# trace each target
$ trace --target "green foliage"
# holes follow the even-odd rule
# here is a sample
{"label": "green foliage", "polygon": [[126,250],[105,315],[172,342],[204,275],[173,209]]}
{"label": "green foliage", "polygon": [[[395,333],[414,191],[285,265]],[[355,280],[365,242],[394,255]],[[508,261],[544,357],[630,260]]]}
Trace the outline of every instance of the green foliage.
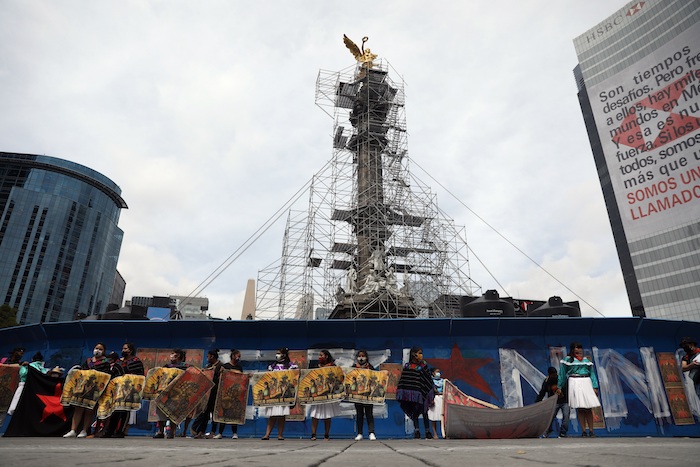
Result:
{"label": "green foliage", "polygon": [[17,309],[13,308],[7,304],[0,305],[0,328],[12,327],[18,325],[17,320],[16,322]]}

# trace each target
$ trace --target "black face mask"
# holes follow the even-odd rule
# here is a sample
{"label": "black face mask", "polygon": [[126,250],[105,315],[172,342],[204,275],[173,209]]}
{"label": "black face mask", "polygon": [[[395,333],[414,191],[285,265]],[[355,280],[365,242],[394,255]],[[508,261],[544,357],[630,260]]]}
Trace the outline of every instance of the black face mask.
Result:
{"label": "black face mask", "polygon": [[121,354],[123,358],[127,358],[130,354],[130,352],[126,351],[122,351]]}

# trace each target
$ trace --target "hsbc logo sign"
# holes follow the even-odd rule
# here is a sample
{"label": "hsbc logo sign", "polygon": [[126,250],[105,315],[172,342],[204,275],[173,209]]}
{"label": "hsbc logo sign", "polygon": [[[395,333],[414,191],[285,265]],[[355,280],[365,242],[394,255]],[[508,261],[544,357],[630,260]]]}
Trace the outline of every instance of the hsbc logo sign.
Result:
{"label": "hsbc logo sign", "polygon": [[624,15],[621,14],[604,23],[600,24],[597,28],[590,32],[586,37],[588,43],[593,42],[610,32],[623,22],[623,18],[633,16],[643,9],[646,2],[639,1],[628,8]]}

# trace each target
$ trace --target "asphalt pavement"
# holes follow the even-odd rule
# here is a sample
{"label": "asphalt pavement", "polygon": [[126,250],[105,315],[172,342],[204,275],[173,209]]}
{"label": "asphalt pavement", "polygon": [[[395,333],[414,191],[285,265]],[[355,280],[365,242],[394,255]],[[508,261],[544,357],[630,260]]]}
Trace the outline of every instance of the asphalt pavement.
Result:
{"label": "asphalt pavement", "polygon": [[556,439],[484,440],[382,440],[372,441],[287,439],[280,441],[273,437],[269,442],[256,439],[153,439],[145,437],[129,437],[122,439],[4,438],[0,438],[0,466],[47,466],[52,467],[94,465],[107,466],[277,466],[281,467],[304,466],[312,467],[363,466],[411,467],[418,466],[528,466],[551,465],[584,466],[694,466],[700,463],[700,439],[680,438],[606,438],[586,439],[578,438]]}

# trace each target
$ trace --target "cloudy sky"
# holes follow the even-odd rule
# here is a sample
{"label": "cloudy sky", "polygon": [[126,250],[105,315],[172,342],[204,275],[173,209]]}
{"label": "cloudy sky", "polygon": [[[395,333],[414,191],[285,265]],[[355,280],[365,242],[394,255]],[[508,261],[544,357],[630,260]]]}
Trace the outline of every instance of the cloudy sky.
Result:
{"label": "cloudy sky", "polygon": [[[355,62],[341,41],[344,33],[359,43],[362,36],[369,36],[367,47],[388,61],[406,83],[409,156],[430,175],[413,166],[413,173],[437,193],[439,206],[466,229],[470,247],[511,297],[545,298],[558,294],[566,301],[581,300],[583,316],[630,316],[630,310],[598,180],[579,106],[572,71],[577,62],[572,40],[623,6],[624,0],[560,0],[427,2],[408,0],[363,2],[299,1],[125,1],[3,0],[0,4],[0,151],[42,154],[70,160],[100,171],[120,186],[128,206],[118,223],[125,233],[118,268],[127,281],[126,298],[136,295],[188,295],[281,207],[331,156],[332,119],[315,105],[315,83],[319,70],[343,70]],[[205,290],[212,316],[240,318],[246,281],[281,255],[284,224],[277,223]],[[500,287],[474,260],[471,275],[485,289]],[[534,264],[527,255],[559,280],[555,281]],[[432,176],[458,199],[430,180]],[[503,235],[527,256],[502,240]]]}

